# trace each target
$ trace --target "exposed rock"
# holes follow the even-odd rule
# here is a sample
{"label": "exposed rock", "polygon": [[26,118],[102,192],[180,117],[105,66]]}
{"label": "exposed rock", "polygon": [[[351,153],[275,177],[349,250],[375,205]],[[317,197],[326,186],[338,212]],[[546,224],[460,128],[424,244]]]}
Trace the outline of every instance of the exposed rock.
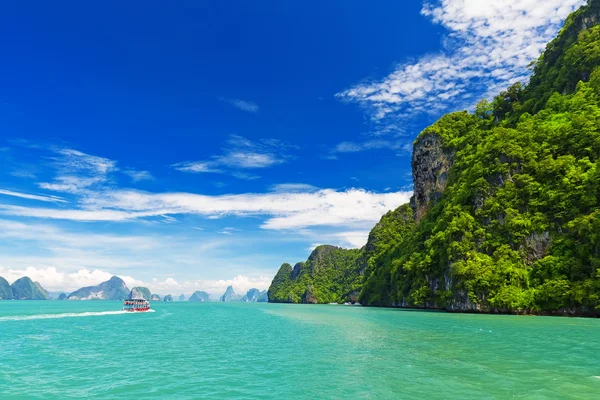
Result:
{"label": "exposed rock", "polygon": [[442,138],[436,134],[432,133],[427,133],[420,136],[415,143],[412,158],[412,166],[414,186],[414,194],[411,200],[411,206],[414,211],[416,222],[420,221],[427,211],[431,204],[436,202],[441,196],[446,187],[448,179],[448,173],[453,163],[454,155],[453,151],[444,147]]}
{"label": "exposed rock", "polygon": [[312,285],[309,285],[304,293],[302,297],[302,303],[305,304],[318,304],[319,302],[314,293],[314,289]]}
{"label": "exposed rock", "polygon": [[145,287],[134,287],[130,292],[128,298],[131,299],[140,299],[151,300],[152,295],[149,289]]}
{"label": "exposed rock", "polygon": [[67,295],[65,293],[61,293],[58,297],[57,300],[65,300],[67,299]]}
{"label": "exposed rock", "polygon": [[168,294],[169,295],[166,295],[163,299],[164,302],[173,302],[173,298],[172,295]]}
{"label": "exposed rock", "polygon": [[156,301],[162,301],[161,296],[157,294],[152,294],[151,299],[149,300]]}
{"label": "exposed rock", "polygon": [[186,299],[185,295],[183,294],[181,294],[178,299],[180,301],[185,301]]}
{"label": "exposed rock", "polygon": [[[210,301],[210,295],[207,293],[203,291],[197,291],[192,294],[188,300],[190,302],[206,302]],[[181,300],[181,296],[184,296],[182,294],[180,297]]]}
{"label": "exposed rock", "polygon": [[530,264],[546,256],[551,245],[551,240],[550,233],[547,231],[542,233],[538,232],[534,232],[529,236],[525,238],[525,245],[524,247],[526,251],[527,260]]}
{"label": "exposed rock", "polygon": [[239,301],[241,300],[241,296],[236,294],[232,286],[228,286],[224,294],[220,297],[219,301],[222,302],[226,302]]}
{"label": "exposed rock", "polygon": [[13,295],[11,286],[10,285],[4,278],[0,277],[0,300],[9,300],[13,299]]}
{"label": "exposed rock", "polygon": [[90,286],[79,289],[68,296],[68,300],[123,300],[129,298],[129,294],[130,292],[125,283],[122,279],[116,276],[113,276],[108,280],[96,286]]}
{"label": "exposed rock", "polygon": [[296,263],[291,273],[290,278],[292,280],[296,278],[300,273],[305,264],[304,262],[299,262],[297,263]]}

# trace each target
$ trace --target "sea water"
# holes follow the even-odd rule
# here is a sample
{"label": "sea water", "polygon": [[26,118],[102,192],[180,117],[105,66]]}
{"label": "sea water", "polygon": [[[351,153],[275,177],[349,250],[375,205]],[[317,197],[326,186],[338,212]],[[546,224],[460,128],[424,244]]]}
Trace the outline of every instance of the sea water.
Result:
{"label": "sea water", "polygon": [[136,314],[120,312],[121,303],[101,301],[1,301],[0,306],[0,398],[58,398],[263,399],[497,399],[511,398],[534,399],[600,399],[600,320],[563,318],[449,314],[445,313],[328,305],[317,306],[244,303],[151,303],[156,312]]}

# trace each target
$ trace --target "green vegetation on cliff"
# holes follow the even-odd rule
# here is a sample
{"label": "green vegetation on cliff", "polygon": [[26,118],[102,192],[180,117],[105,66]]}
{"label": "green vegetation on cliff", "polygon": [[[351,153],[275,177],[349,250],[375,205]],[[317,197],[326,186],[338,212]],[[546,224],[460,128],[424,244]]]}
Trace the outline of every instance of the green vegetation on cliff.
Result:
{"label": "green vegetation on cliff", "polygon": [[450,309],[507,312],[565,312],[579,314],[595,314],[600,308],[600,91],[600,28],[600,1],[593,0],[568,19],[559,37],[551,43],[536,65],[528,87],[516,84],[495,98],[494,103],[480,102],[474,115],[464,112],[446,115],[416,139],[413,163],[415,194],[413,202],[418,221],[413,232],[391,246],[378,257],[372,272],[368,275],[360,298],[365,304],[435,307]]}
{"label": "green vegetation on cliff", "polygon": [[298,303],[319,303],[344,302],[356,297],[361,287],[362,279],[360,273],[361,265],[357,262],[360,254],[360,250],[348,250],[332,246],[319,246],[311,254],[307,261],[303,263],[297,263],[293,269],[290,264],[283,264],[274,279],[268,291],[269,302]]}

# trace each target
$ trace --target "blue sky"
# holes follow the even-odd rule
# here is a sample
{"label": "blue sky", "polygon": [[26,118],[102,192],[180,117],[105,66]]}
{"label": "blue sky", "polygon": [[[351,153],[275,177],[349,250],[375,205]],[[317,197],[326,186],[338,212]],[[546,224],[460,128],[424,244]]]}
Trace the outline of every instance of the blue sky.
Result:
{"label": "blue sky", "polygon": [[206,290],[217,295],[230,283],[241,292],[251,287],[266,288],[281,263],[303,261],[317,244],[327,243],[348,247],[362,247],[370,229],[384,213],[408,201],[411,194],[411,145],[418,133],[444,113],[468,108],[513,82],[527,79],[529,64],[557,32],[566,15],[584,2],[577,0],[539,2],[508,0],[377,1],[219,1],[167,3],[161,2],[41,2],[4,4],[0,13],[0,50],[5,61],[0,64],[0,273],[10,281],[26,273],[52,290],[72,290],[116,274],[163,294]]}

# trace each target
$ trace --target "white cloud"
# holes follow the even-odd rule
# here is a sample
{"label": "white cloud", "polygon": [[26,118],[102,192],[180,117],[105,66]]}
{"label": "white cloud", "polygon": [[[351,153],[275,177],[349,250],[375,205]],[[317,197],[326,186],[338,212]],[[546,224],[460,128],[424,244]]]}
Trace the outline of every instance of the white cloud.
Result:
{"label": "white cloud", "polygon": [[232,99],[221,97],[220,96],[219,100],[223,101],[243,111],[249,112],[252,113],[258,113],[260,109],[260,107],[255,103],[250,101],[246,101],[238,99]]}
{"label": "white cloud", "polygon": [[337,191],[330,189],[323,189],[316,191],[255,194],[244,194],[213,196],[185,193],[152,193],[129,190],[108,191],[82,198],[83,209],[53,209],[0,205],[0,213],[8,215],[84,221],[123,221],[161,215],[194,214],[209,216],[234,215],[238,216],[257,215],[269,217],[261,226],[265,229],[293,229],[312,226],[344,226],[377,222],[383,214],[409,201],[412,192],[374,193],[359,189],[351,189],[344,191]]}
{"label": "white cloud", "polygon": [[358,103],[367,109],[373,120],[386,124],[398,118],[402,119],[420,113],[435,113],[469,107],[482,97],[488,97],[516,81],[526,81],[529,74],[528,65],[538,57],[545,46],[557,33],[563,20],[574,10],[583,4],[585,0],[546,0],[542,2],[535,0],[441,0],[425,2],[421,13],[447,29],[446,48],[441,54],[424,56],[416,62],[399,65],[394,71],[382,80],[359,84],[336,95],[339,99]]}
{"label": "white cloud", "polygon": [[258,142],[253,142],[241,136],[232,135],[226,143],[223,149],[223,154],[213,156],[208,160],[180,162],[172,165],[172,167],[182,172],[199,173],[227,173],[237,178],[242,179],[249,180],[258,178],[258,176],[238,171],[249,169],[261,169],[270,167],[286,162],[289,157],[286,153],[294,147],[274,139],[265,139]]}
{"label": "white cloud", "polygon": [[0,194],[10,196],[46,202],[54,202],[63,203],[68,202],[62,198],[57,196],[47,195],[36,195],[19,192],[2,189],[0,189]]}
{"label": "white cloud", "polygon": [[150,173],[150,172],[142,170],[127,169],[122,172],[127,175],[131,178],[133,182],[137,182],[150,180],[154,180],[154,178]]}

